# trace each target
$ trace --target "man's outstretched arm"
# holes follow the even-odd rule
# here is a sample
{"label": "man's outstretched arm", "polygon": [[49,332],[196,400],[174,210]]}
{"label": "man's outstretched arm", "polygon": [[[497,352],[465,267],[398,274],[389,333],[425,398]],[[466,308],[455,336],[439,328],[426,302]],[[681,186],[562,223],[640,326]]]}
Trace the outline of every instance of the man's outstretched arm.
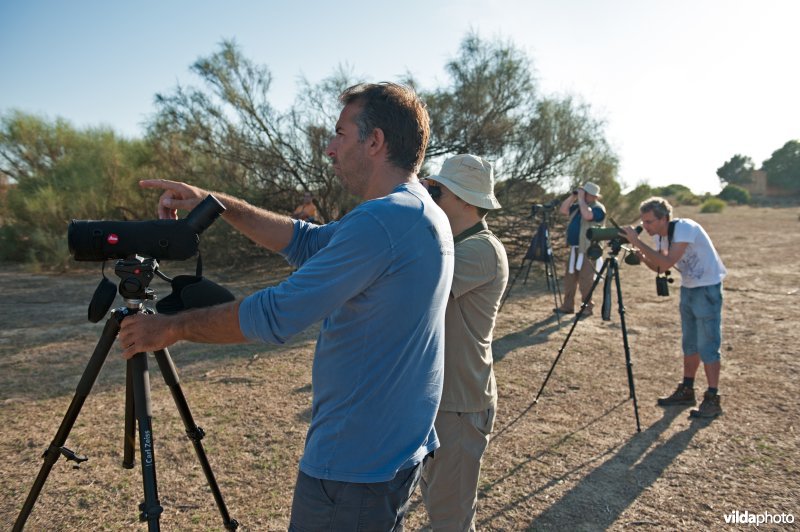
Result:
{"label": "man's outstretched arm", "polygon": [[272,251],[282,251],[291,241],[294,229],[294,223],[290,217],[253,206],[245,201],[223,193],[209,191],[184,183],[160,179],[139,181],[142,188],[156,188],[164,191],[159,199],[158,214],[160,219],[177,219],[177,210],[191,210],[211,192],[227,209],[222,216],[233,227],[256,243]]}

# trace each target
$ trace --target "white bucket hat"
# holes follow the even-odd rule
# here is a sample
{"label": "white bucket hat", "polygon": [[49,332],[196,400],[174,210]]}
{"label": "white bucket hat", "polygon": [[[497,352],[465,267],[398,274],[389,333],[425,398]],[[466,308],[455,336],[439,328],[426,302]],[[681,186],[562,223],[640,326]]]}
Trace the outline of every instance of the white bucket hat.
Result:
{"label": "white bucket hat", "polygon": [[472,205],[490,210],[502,207],[493,194],[493,167],[487,160],[473,155],[463,154],[451,157],[444,162],[438,175],[432,175],[427,178],[436,181],[445,186],[461,199]]}
{"label": "white bucket hat", "polygon": [[590,182],[586,182],[581,188],[588,194],[595,196],[600,197],[600,188],[597,184]]}

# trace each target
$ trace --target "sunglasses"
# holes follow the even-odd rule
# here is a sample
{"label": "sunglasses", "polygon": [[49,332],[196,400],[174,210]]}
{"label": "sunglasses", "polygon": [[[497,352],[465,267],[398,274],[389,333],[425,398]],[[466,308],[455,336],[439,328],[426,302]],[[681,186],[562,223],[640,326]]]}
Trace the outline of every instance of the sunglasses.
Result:
{"label": "sunglasses", "polygon": [[439,185],[429,184],[428,183],[427,188],[430,195],[434,201],[438,201],[441,197],[442,193],[442,189]]}

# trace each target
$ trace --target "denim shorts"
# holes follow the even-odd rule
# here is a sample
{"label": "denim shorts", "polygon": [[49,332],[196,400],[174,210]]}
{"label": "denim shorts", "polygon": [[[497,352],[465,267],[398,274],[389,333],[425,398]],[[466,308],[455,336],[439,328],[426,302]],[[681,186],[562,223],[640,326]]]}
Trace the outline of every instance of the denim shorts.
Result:
{"label": "denim shorts", "polygon": [[721,333],[722,283],[714,285],[691,288],[681,287],[680,309],[682,330],[682,348],[685,356],[699,354],[701,359],[704,364],[714,363],[720,360]]}

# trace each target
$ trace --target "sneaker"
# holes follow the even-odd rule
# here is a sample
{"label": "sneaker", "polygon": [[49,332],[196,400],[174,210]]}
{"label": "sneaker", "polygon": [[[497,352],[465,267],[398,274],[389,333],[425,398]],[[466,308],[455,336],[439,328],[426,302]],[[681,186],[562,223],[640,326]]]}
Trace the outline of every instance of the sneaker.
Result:
{"label": "sneaker", "polygon": [[690,411],[690,417],[697,418],[714,418],[722,414],[722,410],[720,404],[720,396],[716,394],[712,395],[707,392],[705,392],[703,401],[698,409],[694,409]]}
{"label": "sneaker", "polygon": [[694,389],[686,386],[682,383],[680,383],[674,392],[670,396],[666,397],[658,398],[657,403],[658,406],[689,405],[695,405],[696,402]]}
{"label": "sneaker", "polygon": [[565,315],[574,314],[574,312],[575,311],[566,309],[560,308],[554,308],[552,312]]}

